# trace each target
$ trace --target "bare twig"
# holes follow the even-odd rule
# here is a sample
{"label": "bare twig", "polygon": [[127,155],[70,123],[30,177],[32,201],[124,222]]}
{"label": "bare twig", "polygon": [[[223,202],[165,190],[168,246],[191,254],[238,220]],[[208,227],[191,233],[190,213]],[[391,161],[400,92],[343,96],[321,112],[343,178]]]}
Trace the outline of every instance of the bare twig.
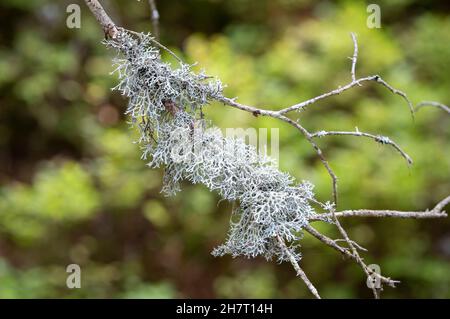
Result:
{"label": "bare twig", "polygon": [[369,133],[361,132],[358,130],[354,132],[340,131],[320,131],[312,134],[311,137],[316,138],[314,137],[333,136],[343,135],[352,136],[365,137],[370,138],[377,142],[381,144],[390,145],[400,153],[402,157],[404,157],[408,164],[412,164],[413,162],[409,155],[402,150],[398,144],[397,144],[388,137],[379,135],[374,135]]}
{"label": "bare twig", "polygon": [[376,79],[377,82],[384,86],[393,93],[402,97],[407,103],[411,113],[411,115],[413,118],[414,120],[414,113],[415,115],[413,104],[405,93],[395,88],[390,85],[380,77],[378,76]]}
{"label": "bare twig", "polygon": [[338,95],[356,86],[361,86],[362,83],[372,81],[379,83],[384,86],[393,93],[399,95],[405,99],[412,114],[414,114],[414,110],[411,102],[405,93],[401,91],[396,89],[390,85],[385,81],[378,75],[373,75],[361,78],[360,78],[345,85],[333,90],[310,99],[293,105],[277,112],[283,114],[293,111],[298,110],[304,110],[308,106],[317,102],[323,99],[333,96]]}
{"label": "bare twig", "polygon": [[[369,269],[360,256],[358,251],[352,240],[351,240],[346,231],[342,226],[338,218],[335,214],[334,207],[331,212],[331,216],[334,222],[340,233],[343,237],[344,239],[347,243],[352,253],[352,255],[354,259],[361,267],[365,273],[368,278],[371,274],[373,272]],[[379,292],[375,286],[371,287],[375,298],[378,299],[379,297]]]}
{"label": "bare twig", "polygon": [[[367,252],[368,250],[357,243],[355,241],[351,240],[352,244],[358,249],[362,251],[363,251]],[[342,242],[346,242],[346,240],[344,239],[335,239],[334,241],[335,243]]]}
{"label": "bare twig", "polygon": [[313,236],[315,237],[327,245],[335,249],[339,252],[344,256],[353,259],[353,256],[351,252],[346,248],[344,248],[340,246],[332,239],[324,235],[318,231],[310,225],[306,225],[304,229]]}
{"label": "bare twig", "polygon": [[[305,226],[305,231],[306,231],[319,240],[328,246],[338,251],[344,256],[355,260],[356,258],[349,250],[338,245],[334,240],[319,232],[314,228],[310,225]],[[395,285],[400,281],[393,280],[387,277],[375,273],[362,262],[364,270],[365,270],[366,274],[370,275],[374,275],[378,277],[381,281],[391,287],[395,287]]]}
{"label": "bare twig", "polygon": [[282,115],[279,111],[275,111],[262,109],[247,105],[236,102],[236,99],[232,98],[223,97],[220,101],[225,104],[244,111],[251,113],[255,116],[269,116],[271,117],[278,118]]}
{"label": "bare twig", "polygon": [[415,109],[416,112],[421,108],[425,106],[431,106],[439,108],[443,110],[449,114],[450,114],[450,107],[447,106],[441,103],[432,101],[424,101],[417,104],[417,105]]}
{"label": "bare twig", "polygon": [[310,291],[317,299],[321,299],[321,298],[317,290],[308,278],[303,270],[287,247],[283,239],[278,235],[277,234],[276,238],[280,246],[283,250],[288,256],[290,261],[298,276],[303,280],[307,287]]}
{"label": "bare twig", "polygon": [[450,196],[447,197],[439,202],[433,209],[433,211],[438,212],[442,212],[443,208],[449,204],[450,204]]}
{"label": "bare twig", "polygon": [[[450,196],[448,196],[440,201],[432,210],[420,211],[407,211],[385,210],[371,210],[367,209],[355,210],[346,210],[334,213],[336,217],[373,217],[380,218],[384,217],[401,218],[426,219],[424,218],[442,218],[447,217],[447,213],[443,210],[445,206],[450,203]],[[331,217],[330,213],[320,214],[320,218],[309,220],[312,221],[322,221],[324,217]]]}
{"label": "bare twig", "polygon": [[296,121],[284,116],[280,116],[279,119],[291,125],[301,132],[314,149],[319,157],[323,165],[332,179],[332,193],[333,199],[335,204],[337,204],[338,196],[337,190],[338,184],[338,178],[332,169],[325,157],[322,151],[314,140],[310,132],[309,132],[301,125]]}
{"label": "bare twig", "polygon": [[102,27],[105,34],[105,36],[109,36],[110,38],[114,38],[118,35],[119,31],[116,25],[108,15],[105,11],[102,6],[99,2],[98,0],[85,0],[86,5],[87,5],[99,23]]}
{"label": "bare twig", "polygon": [[405,218],[421,219],[430,218],[440,218],[447,217],[447,213],[443,212],[440,213],[431,211],[432,212],[410,212],[387,210],[366,210],[347,210],[335,213],[337,217],[376,217],[380,218],[382,217]]}
{"label": "bare twig", "polygon": [[352,61],[351,72],[352,82],[355,82],[356,80],[356,67],[358,52],[358,46],[356,38],[356,34],[352,32],[351,35],[352,40],[354,45],[354,51],[353,55],[351,59]]}
{"label": "bare twig", "polygon": [[[448,217],[443,208],[450,203],[450,196],[448,196],[440,201],[431,211],[419,212],[409,212],[378,210],[365,210],[345,211],[325,214],[321,215],[320,221],[323,221],[323,217],[333,217],[336,221],[338,217],[352,217],[356,216],[367,217],[386,217],[409,218],[435,218]],[[327,245],[333,248],[345,256],[354,259],[363,269],[367,276],[375,276],[379,278],[381,282],[390,286],[393,287],[399,282],[386,277],[385,277],[373,272],[363,261],[358,254],[355,248],[357,244],[347,237],[344,238],[347,243],[351,245],[350,247],[352,252],[338,245],[335,240],[333,240],[317,231],[317,230],[310,225],[305,226],[306,231]],[[372,288],[375,298],[379,297],[379,292],[373,286]],[[341,228],[338,223],[338,229]]]}

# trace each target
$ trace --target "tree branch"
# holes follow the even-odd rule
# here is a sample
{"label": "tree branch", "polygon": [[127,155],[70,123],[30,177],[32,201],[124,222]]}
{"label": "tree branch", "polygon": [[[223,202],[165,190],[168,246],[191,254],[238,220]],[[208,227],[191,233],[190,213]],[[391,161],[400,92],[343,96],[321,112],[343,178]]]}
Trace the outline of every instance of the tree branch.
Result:
{"label": "tree branch", "polygon": [[316,152],[323,165],[332,179],[332,194],[335,205],[337,205],[338,195],[337,190],[338,184],[337,186],[338,178],[334,172],[328,162],[319,146],[315,142],[312,137],[311,133],[308,131],[301,125],[296,121],[284,116],[280,116],[279,119],[291,125],[301,132],[307,140],[312,146]]}
{"label": "tree branch", "polygon": [[[336,250],[342,254],[342,255],[351,259],[356,260],[356,256],[347,249],[340,246],[336,243],[336,241],[322,234],[310,225],[305,226],[305,231],[306,231],[319,240],[328,246]],[[374,275],[378,277],[381,281],[391,287],[395,287],[395,285],[400,281],[393,280],[387,277],[385,277],[379,274],[373,273],[373,271],[365,265],[365,263],[361,261],[364,270],[367,276]]]}
{"label": "tree branch", "polygon": [[[367,209],[353,210],[346,210],[334,213],[338,217],[376,217],[381,218],[381,217],[404,218],[422,219],[429,218],[443,218],[448,216],[446,212],[442,209],[450,203],[450,196],[448,196],[440,201],[432,210],[420,211],[407,211],[385,210],[371,210]],[[322,221],[324,217],[331,217],[331,213],[320,214],[320,219],[318,218],[309,221]]]}
{"label": "tree branch", "polygon": [[305,101],[295,104],[291,106],[278,111],[278,113],[283,114],[293,111],[298,111],[306,109],[306,107],[319,101],[326,98],[333,96],[338,95],[356,86],[362,86],[361,83],[370,82],[370,81],[379,83],[385,87],[390,91],[395,94],[399,95],[404,98],[407,103],[410,110],[411,114],[414,114],[414,109],[411,102],[405,93],[391,86],[378,75],[369,76],[357,79],[343,86],[338,87],[338,88]]}
{"label": "tree branch", "polygon": [[421,108],[425,106],[431,106],[439,108],[443,110],[449,114],[450,114],[450,107],[447,106],[441,103],[436,102],[432,101],[425,101],[418,103],[415,109],[416,112]]}
{"label": "tree branch", "polygon": [[361,132],[358,130],[354,132],[340,131],[320,131],[312,134],[311,137],[316,138],[314,137],[332,136],[345,135],[350,136],[365,137],[370,138],[377,142],[381,144],[390,145],[400,153],[402,157],[404,157],[408,164],[412,164],[413,162],[409,155],[402,150],[397,144],[388,137],[379,135],[374,135],[369,133]]}
{"label": "tree branch", "polygon": [[356,38],[356,34],[352,32],[351,35],[352,40],[354,45],[354,53],[351,59],[352,61],[351,72],[352,82],[355,82],[356,80],[356,67],[358,52],[358,47]]}
{"label": "tree branch", "polygon": [[430,218],[440,218],[447,217],[447,213],[443,212],[439,213],[435,212],[416,212],[418,211],[410,212],[403,211],[383,210],[367,210],[363,209],[361,210],[348,210],[337,212],[335,213],[337,217],[382,217],[405,218],[421,219]]}
{"label": "tree branch", "polygon": [[87,5],[99,23],[102,27],[105,34],[105,36],[109,36],[111,38],[116,38],[119,33],[119,31],[116,25],[105,11],[101,4],[100,4],[98,0],[85,0],[86,5]]}
{"label": "tree branch", "polygon": [[286,254],[287,254],[292,265],[296,271],[297,275],[303,280],[307,287],[310,291],[317,299],[321,299],[321,298],[317,290],[308,278],[303,270],[287,247],[283,239],[278,235],[277,234],[276,238],[280,246]]}

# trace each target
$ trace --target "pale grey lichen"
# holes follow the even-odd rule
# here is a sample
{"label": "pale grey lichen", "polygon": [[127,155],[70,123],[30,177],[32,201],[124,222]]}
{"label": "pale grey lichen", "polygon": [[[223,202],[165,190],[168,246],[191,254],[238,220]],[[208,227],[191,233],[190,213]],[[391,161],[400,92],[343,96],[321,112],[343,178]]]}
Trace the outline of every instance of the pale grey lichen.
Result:
{"label": "pale grey lichen", "polygon": [[218,256],[229,254],[233,256],[276,258],[280,261],[289,260],[286,251],[278,245],[275,235],[279,236],[291,245],[288,250],[297,260],[301,258],[295,245],[301,237],[302,230],[311,218],[318,218],[311,204],[314,200],[313,186],[308,182],[296,184],[291,176],[278,170],[269,157],[258,154],[256,149],[240,139],[225,138],[219,129],[208,122],[198,118],[202,107],[213,100],[219,100],[223,97],[221,83],[202,74],[193,73],[190,66],[183,63],[177,68],[173,69],[170,65],[161,61],[159,52],[152,44],[152,37],[143,34],[135,37],[123,32],[118,39],[105,41],[107,45],[118,50],[123,58],[114,59],[121,83],[115,88],[130,99],[127,111],[133,122],[139,124],[142,136],[140,140],[143,150],[143,159],[149,160],[149,167],[164,167],[163,192],[170,196],[180,190],[180,181],[187,180],[195,184],[202,184],[212,191],[216,191],[223,199],[237,204],[237,208],[233,210],[228,236],[226,242],[212,251],[213,255]]}
{"label": "pale grey lichen", "polygon": [[381,144],[392,144],[392,140],[388,137],[379,135],[377,136],[376,137],[376,141],[380,143]]}
{"label": "pale grey lichen", "polygon": [[121,82],[114,88],[129,98],[129,104],[126,113],[130,115],[132,119],[138,119],[143,116],[152,121],[153,125],[161,123],[161,119],[167,112],[164,106],[165,102],[170,101],[184,108],[186,112],[196,111],[211,100],[222,97],[222,84],[217,80],[212,81],[203,73],[197,74],[191,71],[191,66],[182,62],[179,67],[174,69],[167,63],[162,62],[159,51],[152,44],[153,38],[149,35],[142,34],[137,38],[125,32],[121,32],[117,39],[105,41],[108,46],[116,49],[122,54],[113,61],[116,66],[114,73],[118,73]]}

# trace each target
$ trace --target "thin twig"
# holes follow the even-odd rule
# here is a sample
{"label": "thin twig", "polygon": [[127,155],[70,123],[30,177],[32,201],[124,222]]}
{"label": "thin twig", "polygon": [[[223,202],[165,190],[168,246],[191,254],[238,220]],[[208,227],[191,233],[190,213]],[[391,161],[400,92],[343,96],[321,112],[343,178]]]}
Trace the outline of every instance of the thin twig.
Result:
{"label": "thin twig", "polygon": [[372,81],[379,83],[384,86],[393,93],[399,95],[404,98],[407,103],[411,113],[414,114],[414,110],[411,102],[405,93],[391,86],[378,75],[372,75],[366,77],[360,78],[345,85],[333,90],[310,99],[293,105],[289,107],[283,109],[277,112],[283,114],[297,110],[304,110],[308,106],[315,103],[320,100],[327,98],[331,96],[338,95],[356,86],[361,86],[361,83]]}
{"label": "thin twig", "polygon": [[119,33],[119,31],[116,25],[108,15],[105,11],[101,4],[96,0],[85,0],[86,5],[87,5],[99,23],[102,27],[105,34],[105,36],[109,36],[109,37],[114,39]]}
{"label": "thin twig", "polygon": [[331,136],[345,135],[350,136],[365,137],[370,138],[377,142],[381,144],[390,145],[400,153],[402,157],[404,157],[408,164],[412,164],[413,162],[410,156],[400,148],[400,146],[393,141],[388,137],[379,135],[375,135],[368,133],[358,131],[353,132],[343,131],[320,131],[312,134],[311,137],[316,138],[316,137]]}
{"label": "thin twig", "polygon": [[276,238],[280,246],[283,250],[288,256],[290,261],[298,276],[303,280],[307,287],[310,291],[317,299],[321,299],[321,298],[317,290],[308,278],[306,274],[303,270],[299,265],[295,258],[289,250],[286,245],[283,239],[278,235],[277,234]]}
{"label": "thin twig", "polygon": [[225,104],[244,111],[251,113],[255,116],[268,116],[276,118],[278,118],[282,115],[279,111],[275,111],[257,108],[252,106],[247,105],[236,102],[236,99],[232,98],[223,97],[223,98],[219,100],[221,102]]}
{"label": "thin twig", "polygon": [[445,206],[446,207],[449,203],[450,205],[450,196],[449,196],[445,198],[438,203],[433,209],[433,211],[437,211],[441,212]]}
{"label": "thin twig", "polygon": [[442,213],[432,212],[410,212],[387,210],[367,210],[364,209],[360,210],[348,210],[342,211],[335,213],[337,217],[376,217],[380,218],[382,217],[405,218],[421,219],[436,218],[440,218],[447,217],[447,213],[443,212]]}
{"label": "thin twig", "polygon": [[315,142],[310,132],[308,131],[301,125],[296,121],[284,116],[277,117],[285,122],[290,124],[302,133],[307,140],[312,146],[316,152],[323,165],[327,171],[332,180],[332,194],[335,205],[337,205],[338,197],[337,186],[338,178],[332,169],[319,146]]}
{"label": "thin twig", "polygon": [[358,46],[356,38],[356,34],[352,32],[351,35],[352,40],[354,45],[354,51],[353,55],[351,59],[352,61],[351,72],[352,82],[355,82],[356,80],[356,66],[358,54]]}
{"label": "thin twig", "polygon": [[[361,267],[365,273],[368,278],[372,273],[363,260],[360,256],[358,251],[346,231],[343,227],[335,214],[334,207],[331,212],[331,215],[338,230],[343,237],[347,243],[349,247],[352,252],[352,255],[354,259]],[[375,299],[379,299],[379,293],[378,289],[374,286],[371,287],[371,288],[373,292]]]}
{"label": "thin twig", "polygon": [[414,115],[415,113],[414,108],[412,103],[408,97],[405,93],[395,88],[390,85],[380,77],[378,76],[376,79],[377,82],[384,86],[393,93],[402,97],[407,103],[411,113],[412,118],[414,119]]}
{"label": "thin twig", "polygon": [[310,225],[308,225],[303,229],[327,245],[334,248],[344,256],[353,259],[353,256],[351,252],[346,248],[344,248],[336,244],[335,240],[332,239],[324,235],[318,231]]}
{"label": "thin twig", "polygon": [[447,106],[441,103],[432,101],[424,101],[419,103],[418,103],[415,109],[416,112],[421,108],[425,106],[431,106],[439,108],[450,114],[450,107]]}
{"label": "thin twig", "polygon": [[[328,246],[336,250],[342,254],[342,255],[351,259],[355,259],[355,257],[349,250],[338,245],[334,240],[319,232],[314,228],[310,225],[306,225],[304,229],[313,236]],[[378,277],[381,281],[391,287],[395,287],[395,286],[399,281],[391,279],[375,273],[363,263],[364,264],[364,268],[370,275],[374,275]]]}
{"label": "thin twig", "polygon": [[[362,251],[363,251],[367,252],[368,250],[367,249],[363,247],[359,244],[352,240],[351,241],[355,246],[358,249]],[[335,239],[334,241],[335,243],[342,242],[342,241],[346,242],[346,240],[344,239]]]}
{"label": "thin twig", "polygon": [[[399,282],[375,273],[367,266],[359,255],[352,240],[348,236],[338,221],[338,217],[360,216],[373,217],[389,217],[412,218],[431,218],[446,217],[447,215],[443,210],[444,207],[450,203],[450,196],[448,196],[440,201],[431,211],[421,212],[409,212],[364,210],[354,211],[332,212],[320,217],[323,222],[323,217],[329,217],[333,218],[339,231],[343,235],[345,240],[350,246],[352,253],[336,244],[336,242],[322,234],[321,234],[310,225],[306,226],[305,230],[329,246],[337,250],[343,254],[355,260],[362,268],[368,277],[372,275],[380,279],[381,282],[393,287]],[[374,294],[375,298],[379,298],[379,290],[375,287],[371,287]]]}
{"label": "thin twig", "polygon": [[[442,218],[447,217],[447,213],[443,210],[445,206],[450,203],[450,196],[448,196],[440,201],[432,210],[420,211],[407,211],[385,210],[371,210],[367,209],[353,210],[347,210],[336,212],[334,216],[341,217],[372,217],[381,218],[385,217],[400,218],[411,218],[415,219],[436,218]],[[331,213],[321,214],[319,218],[310,219],[310,221],[323,221],[324,218],[331,217]]]}

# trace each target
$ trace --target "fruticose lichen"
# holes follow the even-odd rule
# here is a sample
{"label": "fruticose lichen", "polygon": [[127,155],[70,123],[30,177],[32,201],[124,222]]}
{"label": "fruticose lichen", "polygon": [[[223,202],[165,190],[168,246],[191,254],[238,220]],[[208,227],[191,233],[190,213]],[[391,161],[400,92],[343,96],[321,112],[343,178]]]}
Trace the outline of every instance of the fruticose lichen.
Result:
{"label": "fruticose lichen", "polygon": [[201,118],[201,109],[210,102],[222,99],[222,85],[218,80],[212,79],[204,74],[196,74],[191,70],[191,66],[181,62],[177,69],[162,61],[152,36],[144,34],[134,35],[122,31],[118,38],[105,41],[108,47],[116,49],[120,56],[114,60],[120,81],[116,88],[129,99],[127,114],[131,117],[132,123],[140,128],[143,153],[142,158],[148,160],[150,168],[163,167],[165,171],[162,191],[169,196],[180,190],[180,181],[187,180],[195,184],[203,184],[211,191],[216,191],[223,199],[234,203],[236,207],[233,211],[229,231],[226,242],[213,250],[212,254],[216,256],[225,255],[255,257],[260,255],[268,259],[275,258],[281,261],[288,260],[287,252],[277,243],[276,235],[292,245],[288,247],[290,253],[299,261],[300,255],[294,244],[301,238],[302,230],[311,218],[319,218],[311,205],[314,201],[313,186],[308,181],[296,184],[291,176],[277,169],[270,158],[264,155],[260,155],[254,147],[246,144],[242,139],[224,137],[219,129]]}

